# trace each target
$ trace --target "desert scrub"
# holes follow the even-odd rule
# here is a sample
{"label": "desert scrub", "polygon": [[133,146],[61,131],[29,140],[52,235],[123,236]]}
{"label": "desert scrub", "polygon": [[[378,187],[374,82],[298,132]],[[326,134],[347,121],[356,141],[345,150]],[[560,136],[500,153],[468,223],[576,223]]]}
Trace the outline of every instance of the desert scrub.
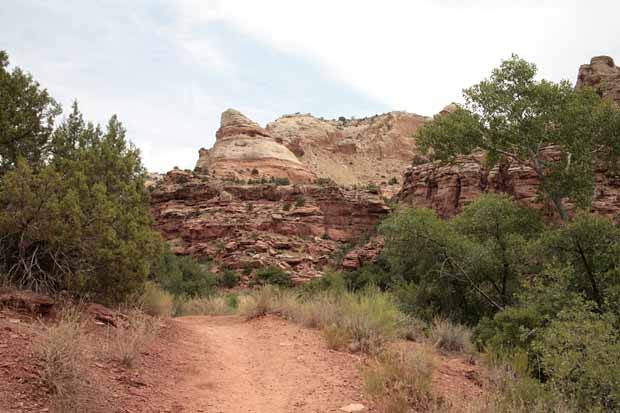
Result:
{"label": "desert scrub", "polygon": [[438,411],[444,403],[433,395],[431,388],[431,382],[434,366],[432,355],[423,351],[386,351],[380,354],[363,369],[364,388],[367,394],[376,401],[383,411],[394,413],[417,411]]}
{"label": "desert scrub", "polygon": [[[211,315],[213,316],[233,314],[236,310],[237,302],[236,304],[236,295],[227,296],[219,295],[218,296],[214,296],[198,298],[192,298],[182,302],[179,307],[179,315]],[[235,297],[234,300],[230,297]]]}
{"label": "desert scrub", "polygon": [[385,342],[397,337],[406,322],[406,318],[400,311],[391,296],[374,288],[368,288],[358,293],[345,293],[339,296],[341,310],[334,325],[343,330],[343,333],[348,335],[353,345],[357,345],[362,352],[373,352],[379,350]]}
{"label": "desert scrub", "polygon": [[152,316],[167,317],[172,316],[174,298],[171,294],[164,290],[157,284],[153,282],[147,282],[145,285],[143,294],[140,298],[140,306],[144,312]]}
{"label": "desert scrub", "polygon": [[429,330],[429,338],[436,347],[446,351],[457,352],[464,352],[469,353],[474,351],[474,347],[471,340],[472,336],[471,329],[463,325],[453,323],[447,319],[435,318]]}
{"label": "desert scrub", "polygon": [[247,295],[239,296],[238,309],[239,314],[249,320],[255,318],[260,317],[273,312],[277,308],[280,296],[277,289],[272,286],[267,285]]}
{"label": "desert scrub", "polygon": [[126,367],[132,367],[146,345],[156,336],[159,329],[159,320],[149,316],[140,310],[135,309],[129,311],[124,322],[119,324],[117,327],[109,326],[107,332],[104,347],[104,351],[109,358],[117,361]]}
{"label": "desert scrub", "polygon": [[35,347],[35,352],[42,362],[42,369],[41,378],[50,391],[54,410],[64,412],[81,411],[85,408],[86,396],[90,393],[88,376],[86,367],[87,363],[87,355],[83,344],[84,334],[84,322],[81,318],[80,313],[77,309],[70,308],[64,310],[60,315],[58,323],[43,329],[41,340]]}

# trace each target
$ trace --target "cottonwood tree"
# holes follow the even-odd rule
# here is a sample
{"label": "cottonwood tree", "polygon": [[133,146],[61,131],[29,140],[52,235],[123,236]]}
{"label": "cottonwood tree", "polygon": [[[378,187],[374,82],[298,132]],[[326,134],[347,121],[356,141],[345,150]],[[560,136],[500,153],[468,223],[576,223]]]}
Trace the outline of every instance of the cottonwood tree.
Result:
{"label": "cottonwood tree", "polygon": [[595,162],[606,161],[610,167],[616,165],[620,148],[620,113],[610,102],[604,101],[591,89],[575,90],[567,80],[559,83],[536,79],[537,70],[535,65],[513,55],[511,59],[503,61],[499,68],[494,69],[490,77],[463,91],[465,103],[449,114],[436,117],[417,133],[417,142],[424,151],[432,150],[434,158],[445,163],[453,162],[459,155],[466,155],[478,150],[485,150],[487,165],[491,167],[503,161],[530,167],[534,170],[540,182],[540,193],[545,200],[550,202],[564,221],[568,217],[565,201],[568,197],[581,206],[587,205],[593,195]]}

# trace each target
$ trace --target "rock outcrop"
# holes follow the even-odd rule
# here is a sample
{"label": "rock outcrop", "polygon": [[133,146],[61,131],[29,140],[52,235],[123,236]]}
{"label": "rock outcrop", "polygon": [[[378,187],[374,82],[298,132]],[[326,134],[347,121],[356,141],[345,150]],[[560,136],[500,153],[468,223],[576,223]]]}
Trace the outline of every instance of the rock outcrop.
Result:
{"label": "rock outcrop", "polygon": [[578,77],[576,85],[577,88],[586,86],[594,88],[602,97],[607,97],[620,104],[620,67],[616,66],[613,59],[607,56],[592,57],[590,64],[582,65],[579,69]]}
{"label": "rock outcrop", "polygon": [[195,169],[211,176],[229,180],[268,179],[274,178],[287,179],[293,183],[307,183],[315,180],[316,176],[305,167],[288,148],[275,140],[269,132],[234,109],[229,109],[221,114],[221,126],[217,132],[215,145],[210,149],[201,149],[199,159]]}
{"label": "rock outcrop", "polygon": [[266,128],[273,137],[291,150],[307,168],[320,177],[328,178],[341,185],[363,185],[372,184],[385,187],[393,185],[397,188],[396,181],[400,181],[402,174],[416,152],[415,141],[412,137],[417,128],[429,118],[405,112],[391,112],[358,120],[354,119],[325,120],[316,118],[308,114],[285,115],[268,124]]}
{"label": "rock outcrop", "polygon": [[271,184],[245,185],[208,180],[180,170],[170,171],[152,193],[152,213],[155,219],[156,227],[170,243],[174,252],[212,260],[218,265],[235,269],[244,274],[247,282],[256,268],[275,264],[290,274],[294,281],[301,282],[322,275],[323,269],[332,264],[332,256],[348,242],[353,241],[372,232],[376,224],[388,214],[389,208],[379,196],[365,191],[346,190],[336,186],[302,185],[275,185]]}

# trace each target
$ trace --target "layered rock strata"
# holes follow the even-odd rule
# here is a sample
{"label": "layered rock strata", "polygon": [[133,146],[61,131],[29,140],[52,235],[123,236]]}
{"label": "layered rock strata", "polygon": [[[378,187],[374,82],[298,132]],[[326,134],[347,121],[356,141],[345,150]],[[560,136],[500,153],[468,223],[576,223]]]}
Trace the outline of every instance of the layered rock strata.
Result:
{"label": "layered rock strata", "polygon": [[335,253],[347,243],[372,233],[377,223],[388,214],[389,208],[379,196],[363,191],[346,190],[335,186],[301,185],[243,185],[210,181],[180,170],[175,170],[168,173],[152,193],[152,211],[156,227],[171,244],[174,252],[204,259],[211,259],[220,267],[225,266],[240,271],[248,281],[257,268],[272,265],[280,266],[298,283],[322,275],[324,269],[333,264],[332,259]]}

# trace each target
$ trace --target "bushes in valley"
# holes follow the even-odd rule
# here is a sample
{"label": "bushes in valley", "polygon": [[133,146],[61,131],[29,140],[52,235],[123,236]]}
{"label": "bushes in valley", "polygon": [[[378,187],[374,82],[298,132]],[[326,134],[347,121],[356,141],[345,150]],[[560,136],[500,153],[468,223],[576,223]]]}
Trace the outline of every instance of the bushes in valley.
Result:
{"label": "bushes in valley", "polygon": [[267,267],[263,267],[256,271],[255,282],[261,285],[274,285],[284,287],[289,287],[293,285],[292,281],[289,275],[280,268],[275,266],[269,266]]}
{"label": "bushes in valley", "polygon": [[199,262],[191,257],[185,256],[178,256],[167,250],[160,257],[158,264],[154,269],[151,275],[152,279],[161,285],[163,289],[176,296],[196,297],[209,295],[213,293],[218,282],[216,277],[209,269],[208,265]]}
{"label": "bushes in valley", "polygon": [[[217,278],[217,282],[220,287],[229,288],[234,288],[239,284],[240,280],[240,276],[234,271],[228,268],[224,268],[218,276]],[[248,272],[245,268],[243,272]],[[249,270],[251,273],[251,268]]]}

